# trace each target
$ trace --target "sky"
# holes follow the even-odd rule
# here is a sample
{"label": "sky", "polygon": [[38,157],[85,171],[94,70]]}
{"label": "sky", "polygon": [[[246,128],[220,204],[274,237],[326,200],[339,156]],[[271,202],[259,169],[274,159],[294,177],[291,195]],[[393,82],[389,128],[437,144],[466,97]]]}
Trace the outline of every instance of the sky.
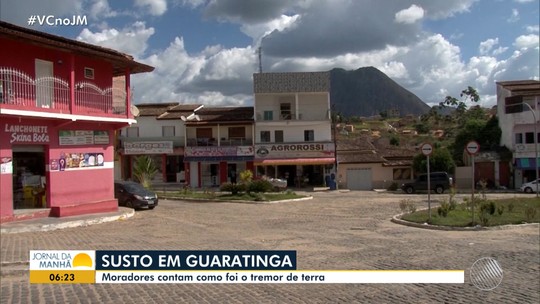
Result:
{"label": "sky", "polygon": [[[131,55],[137,60],[155,67],[153,72],[131,76],[134,104],[167,102],[200,103],[210,106],[253,106],[253,88],[252,75],[262,67],[262,72],[292,72],[327,71],[336,68],[352,70],[368,66],[376,67],[431,106],[437,104],[449,95],[459,98],[460,92],[470,86],[477,89],[481,97],[481,105],[488,107],[496,105],[496,81],[540,79],[539,0],[262,0],[17,0],[0,0],[0,19],[25,27],[118,50]],[[86,24],[63,25],[27,24],[31,16],[62,18],[86,17]]]}

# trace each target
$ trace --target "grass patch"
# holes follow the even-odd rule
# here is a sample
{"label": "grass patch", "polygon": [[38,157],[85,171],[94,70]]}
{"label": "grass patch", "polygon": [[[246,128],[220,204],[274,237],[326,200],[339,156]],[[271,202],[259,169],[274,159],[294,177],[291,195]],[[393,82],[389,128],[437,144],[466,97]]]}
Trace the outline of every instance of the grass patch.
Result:
{"label": "grass patch", "polygon": [[[484,201],[478,200],[474,207],[475,214],[474,215],[475,221],[473,225],[472,220],[472,204],[467,202],[457,205],[455,209],[449,211],[446,217],[438,213],[438,208],[431,208],[431,224],[435,225],[457,227],[467,227],[474,226],[478,224],[482,226],[495,226],[512,224],[533,223],[540,223],[540,198],[511,198],[513,199],[490,200]],[[408,221],[422,224],[428,222],[428,209],[419,211],[404,215],[402,219]],[[489,205],[490,201],[494,203],[494,210],[492,214]],[[481,204],[487,204],[482,213]]]}
{"label": "grass patch", "polygon": [[276,193],[253,193],[249,194],[244,192],[233,195],[233,194],[226,192],[200,191],[183,191],[171,192],[157,192],[159,198],[192,199],[204,199],[220,201],[275,201],[292,199],[303,198],[307,196],[299,195],[291,191]]}

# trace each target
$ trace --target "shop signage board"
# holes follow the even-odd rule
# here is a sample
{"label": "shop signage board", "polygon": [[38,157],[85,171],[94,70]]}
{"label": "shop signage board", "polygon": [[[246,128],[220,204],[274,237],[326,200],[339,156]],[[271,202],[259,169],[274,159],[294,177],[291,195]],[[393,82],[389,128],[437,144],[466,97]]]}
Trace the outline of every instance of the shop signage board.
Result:
{"label": "shop signage board", "polygon": [[39,144],[50,143],[48,126],[42,125],[11,124],[6,123],[3,128],[4,132],[8,133],[9,139],[10,144],[32,144],[34,143]]}
{"label": "shop signage board", "polygon": [[252,146],[217,146],[197,147],[189,146],[185,147],[184,154],[187,157],[209,157],[232,156],[254,156],[254,151]]}
{"label": "shop signage board", "polygon": [[105,144],[109,144],[109,131],[84,130],[59,130],[59,145],[63,146],[66,145],[82,145]]}
{"label": "shop signage board", "polygon": [[255,145],[255,156],[259,159],[282,158],[290,158],[323,157],[325,158],[330,157],[334,157],[335,153],[334,143],[320,143],[306,142],[304,143],[276,144],[263,144]]}
{"label": "shop signage board", "polygon": [[147,141],[145,142],[124,142],[124,154],[129,155],[154,154],[173,154],[173,141]]}

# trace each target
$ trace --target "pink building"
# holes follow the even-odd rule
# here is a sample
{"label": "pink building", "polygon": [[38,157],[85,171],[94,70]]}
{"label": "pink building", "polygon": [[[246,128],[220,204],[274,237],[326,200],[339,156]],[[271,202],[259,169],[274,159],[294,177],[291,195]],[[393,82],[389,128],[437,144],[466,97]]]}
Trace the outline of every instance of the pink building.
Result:
{"label": "pink building", "polygon": [[[0,221],[5,222],[18,219],[18,209],[37,209],[30,216],[65,216],[118,210],[117,202],[114,196],[114,141],[115,131],[135,122],[130,111],[130,74],[153,71],[153,67],[134,61],[131,56],[109,49],[0,22],[0,113]],[[125,87],[113,87],[113,77],[125,77]]]}

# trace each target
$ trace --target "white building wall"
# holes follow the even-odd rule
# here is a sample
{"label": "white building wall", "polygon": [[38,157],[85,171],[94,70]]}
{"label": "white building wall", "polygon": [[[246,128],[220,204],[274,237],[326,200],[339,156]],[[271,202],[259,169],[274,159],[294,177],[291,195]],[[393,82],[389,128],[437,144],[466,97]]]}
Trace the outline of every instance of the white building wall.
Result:
{"label": "white building wall", "polygon": [[[184,137],[185,126],[181,120],[158,120],[153,116],[144,116],[142,117],[136,117],[137,123],[133,124],[132,127],[138,127],[139,131],[139,137],[163,137],[162,128],[164,126],[175,126],[175,137]],[[127,136],[127,128],[123,128],[121,131],[121,136]]]}
{"label": "white building wall", "polygon": [[271,142],[275,142],[275,130],[283,130],[284,142],[288,143],[299,142],[304,142],[304,130],[314,130],[314,142],[327,142],[332,141],[331,130],[331,121],[326,121],[324,122],[315,122],[309,123],[291,122],[288,124],[284,122],[272,124],[262,123],[256,124],[256,143],[261,143],[261,131],[270,131]]}

